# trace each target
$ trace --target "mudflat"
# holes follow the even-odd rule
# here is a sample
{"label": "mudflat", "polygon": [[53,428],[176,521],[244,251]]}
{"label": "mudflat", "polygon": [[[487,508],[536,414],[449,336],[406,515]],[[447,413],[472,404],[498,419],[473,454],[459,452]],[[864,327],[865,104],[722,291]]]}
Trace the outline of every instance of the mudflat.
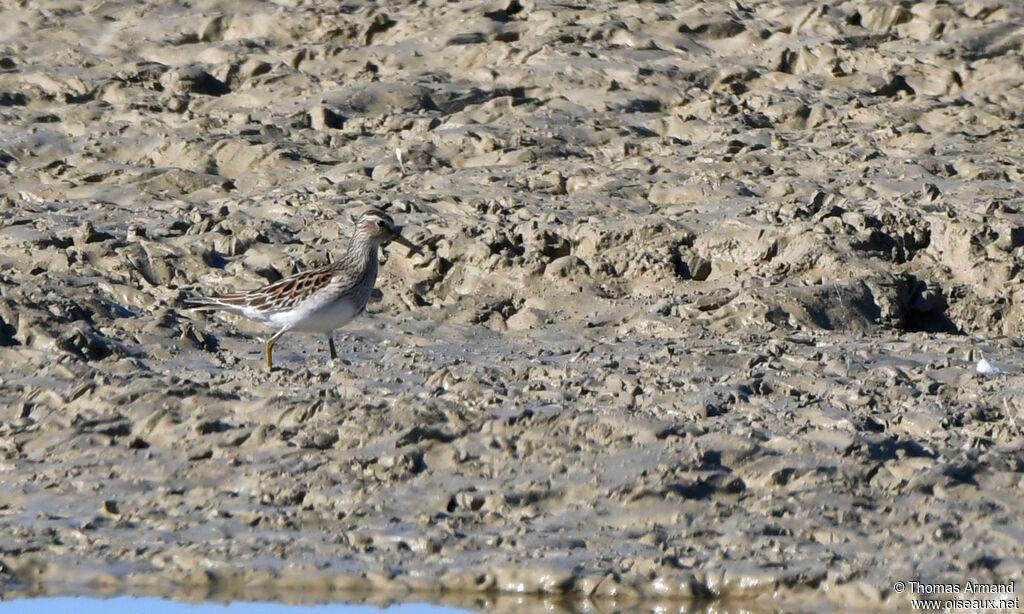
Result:
{"label": "mudflat", "polygon": [[[588,600],[640,606],[709,597],[790,608],[810,600],[868,608],[908,608],[895,582],[1024,584],[1024,393],[1022,335],[1024,8],[1012,2],[845,2],[811,7],[794,0],[723,2],[278,2],[21,2],[0,11],[0,583],[5,597],[82,591],[208,598],[328,599],[361,591],[390,598],[429,593],[500,610],[518,602],[502,593],[539,593],[551,610]],[[335,336],[342,358],[331,363],[324,336],[286,334],[266,371],[260,326],[231,315],[185,313],[184,297],[254,287],[330,260],[345,248],[355,215],[384,205],[423,253],[390,246],[370,310]]]}

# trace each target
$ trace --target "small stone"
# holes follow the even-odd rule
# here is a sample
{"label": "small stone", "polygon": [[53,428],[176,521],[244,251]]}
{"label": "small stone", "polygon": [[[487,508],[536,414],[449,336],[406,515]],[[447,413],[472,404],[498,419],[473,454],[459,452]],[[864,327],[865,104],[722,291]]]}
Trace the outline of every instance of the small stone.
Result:
{"label": "small stone", "polygon": [[399,174],[399,170],[395,165],[389,164],[382,164],[374,167],[371,174],[371,178],[375,181],[381,181]]}
{"label": "small stone", "polygon": [[160,82],[168,92],[175,94],[196,94],[214,96],[220,96],[230,92],[230,88],[224,83],[209,73],[200,64],[190,64],[190,65],[170,70],[161,75]]}
{"label": "small stone", "polygon": [[327,106],[321,104],[310,110],[309,114],[310,126],[315,130],[321,131],[329,129],[341,129],[344,125],[345,117]]}
{"label": "small stone", "polygon": [[526,308],[509,317],[505,322],[509,330],[523,330],[539,328],[543,327],[546,322],[547,317],[547,313],[542,310],[530,308]]}
{"label": "small stone", "polygon": [[545,268],[544,274],[548,277],[557,278],[562,278],[571,277],[578,274],[586,275],[590,275],[590,268],[584,261],[572,255],[557,258],[551,261]]}
{"label": "small stone", "polygon": [[84,221],[76,230],[73,239],[75,245],[79,246],[109,240],[113,238],[111,234],[96,231],[92,223],[88,221]]}
{"label": "small stone", "polygon": [[187,95],[181,94],[174,94],[166,97],[162,101],[165,109],[170,112],[175,113],[182,113],[188,109],[189,103],[189,99]]}
{"label": "small stone", "polygon": [[694,254],[685,263],[690,273],[690,278],[696,281],[703,281],[709,278],[712,271],[712,266],[710,261],[698,255]]}

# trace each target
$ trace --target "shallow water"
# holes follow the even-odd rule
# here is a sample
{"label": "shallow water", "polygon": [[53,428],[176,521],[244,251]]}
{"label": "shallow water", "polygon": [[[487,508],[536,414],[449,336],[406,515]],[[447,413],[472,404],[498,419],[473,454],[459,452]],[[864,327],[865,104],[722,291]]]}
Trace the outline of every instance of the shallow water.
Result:
{"label": "shallow water", "polygon": [[333,604],[303,605],[292,605],[264,602],[186,603],[154,598],[122,597],[104,598],[78,597],[51,597],[44,598],[18,599],[0,602],[0,614],[49,614],[71,612],[78,614],[111,614],[145,612],[149,614],[365,614],[462,614],[470,611],[443,606],[421,603],[396,604],[383,608],[373,605]]}

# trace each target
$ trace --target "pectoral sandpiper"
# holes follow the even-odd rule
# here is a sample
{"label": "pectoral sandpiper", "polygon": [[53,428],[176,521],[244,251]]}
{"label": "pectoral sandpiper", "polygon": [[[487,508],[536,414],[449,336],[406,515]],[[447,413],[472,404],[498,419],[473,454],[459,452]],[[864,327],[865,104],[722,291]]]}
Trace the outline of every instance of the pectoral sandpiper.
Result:
{"label": "pectoral sandpiper", "polygon": [[378,270],[378,247],[394,240],[412,251],[420,251],[417,247],[403,237],[390,216],[378,209],[370,209],[357,220],[355,232],[345,254],[335,262],[318,268],[293,275],[254,290],[187,299],[188,309],[197,311],[223,309],[232,311],[250,319],[278,329],[265,343],[266,366],[272,369],[272,349],[277,340],[288,331],[326,333],[332,360],[338,357],[331,332],[345,325],[364,310],[376,281]]}

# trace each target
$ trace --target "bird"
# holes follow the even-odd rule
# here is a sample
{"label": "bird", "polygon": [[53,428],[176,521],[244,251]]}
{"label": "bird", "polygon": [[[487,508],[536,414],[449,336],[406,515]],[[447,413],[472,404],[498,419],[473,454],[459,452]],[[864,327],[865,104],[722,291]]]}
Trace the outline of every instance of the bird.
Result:
{"label": "bird", "polygon": [[272,352],[274,344],[288,331],[326,333],[332,360],[337,358],[332,332],[348,323],[364,311],[376,282],[378,271],[378,248],[392,241],[399,243],[412,253],[421,252],[420,248],[403,237],[391,217],[381,209],[373,208],[362,214],[356,222],[355,231],[345,253],[335,262],[289,276],[256,289],[219,295],[185,298],[186,309],[193,311],[228,310],[277,330],[265,343],[266,368],[273,370]]}

